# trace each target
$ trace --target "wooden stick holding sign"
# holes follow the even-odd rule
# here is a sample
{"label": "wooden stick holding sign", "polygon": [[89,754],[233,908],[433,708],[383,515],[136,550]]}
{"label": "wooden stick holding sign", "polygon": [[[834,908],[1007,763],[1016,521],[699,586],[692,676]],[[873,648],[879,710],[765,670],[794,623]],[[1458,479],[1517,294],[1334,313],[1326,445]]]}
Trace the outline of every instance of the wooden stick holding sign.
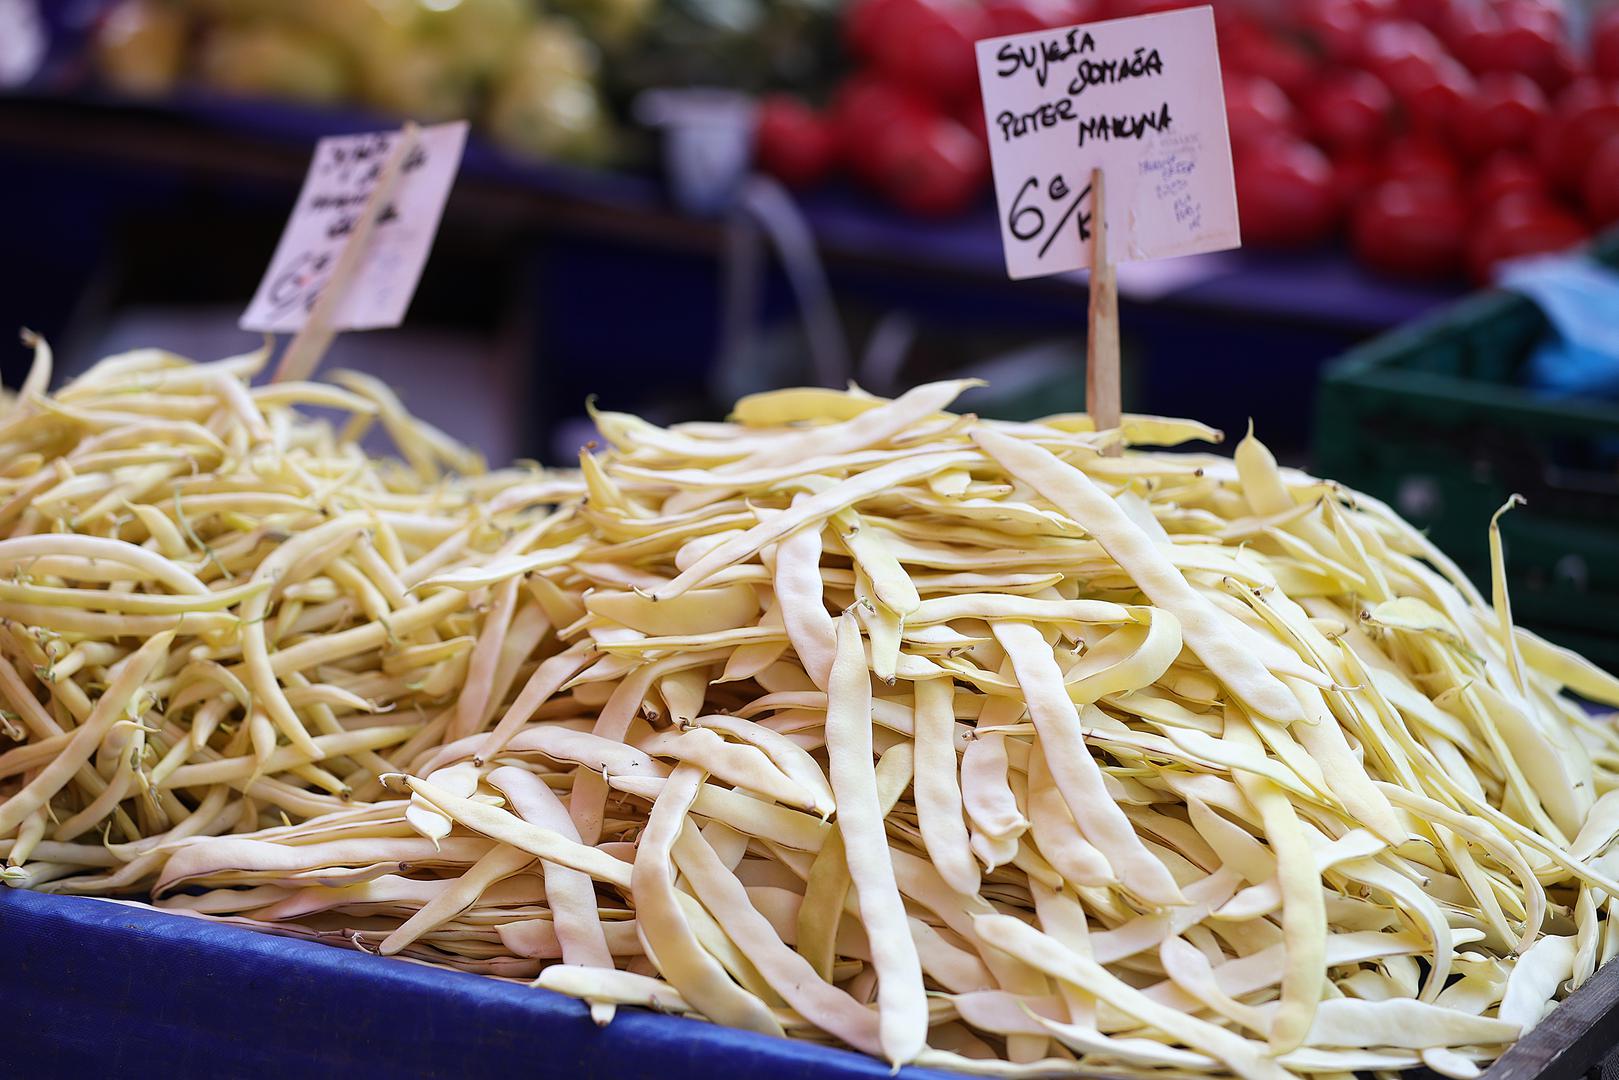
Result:
{"label": "wooden stick holding sign", "polygon": [[[1096,431],[1117,430],[1121,421],[1119,339],[1115,263],[1222,250],[1240,244],[1229,140],[1226,124],[1212,9],[1203,7],[981,40],[975,46],[1008,274],[1018,279],[1091,268],[1086,400]],[[1080,212],[1089,177],[1089,228]]]}
{"label": "wooden stick holding sign", "polygon": [[[1121,410],[1120,363],[1116,271],[1108,252],[1103,169],[1094,168],[1091,182],[1091,268],[1090,272],[1086,380],[1086,407],[1097,432],[1112,431],[1120,426]],[[1110,456],[1122,455],[1122,445],[1116,441],[1103,452]]]}
{"label": "wooden stick holding sign", "polygon": [[408,120],[394,144],[375,184],[338,257],[332,273],[320,290],[306,320],[282,354],[272,382],[303,380],[312,376],[337,333],[335,318],[349,287],[365,258],[372,231],[383,208],[390,200],[409,154],[417,144],[420,129]]}
{"label": "wooden stick holding sign", "polygon": [[310,378],[339,331],[399,326],[418,282],[461,157],[468,125],[459,122],[423,128],[408,122],[402,130],[320,139],[293,212],[257,293],[239,323],[244,329],[294,335],[277,365],[275,381]]}

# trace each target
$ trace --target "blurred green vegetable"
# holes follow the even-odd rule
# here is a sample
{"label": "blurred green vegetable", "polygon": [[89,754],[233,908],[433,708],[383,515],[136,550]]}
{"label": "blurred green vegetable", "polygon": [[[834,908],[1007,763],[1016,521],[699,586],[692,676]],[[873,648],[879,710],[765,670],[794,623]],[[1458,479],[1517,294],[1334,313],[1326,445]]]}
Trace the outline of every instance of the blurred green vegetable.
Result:
{"label": "blurred green vegetable", "polygon": [[448,119],[473,114],[478,79],[443,48],[423,46],[414,27],[381,21],[372,32],[356,40],[353,52],[359,72],[359,94],[368,103],[388,111],[424,120]]}
{"label": "blurred green vegetable", "polygon": [[172,6],[152,0],[124,0],[107,13],[95,46],[97,63],[107,81],[123,92],[140,96],[164,94],[172,88],[182,68],[188,25],[185,15]]}
{"label": "blurred green vegetable", "polygon": [[535,22],[537,6],[526,0],[422,0],[414,28],[419,41],[441,53],[451,63],[473,76],[486,75],[499,69],[508,62],[527,28]]}
{"label": "blurred green vegetable", "polygon": [[265,95],[312,102],[335,102],[348,94],[352,80],[341,53],[322,37],[295,27],[266,23],[220,25],[206,31],[197,58],[197,70],[204,80],[230,92]]}
{"label": "blurred green vegetable", "polygon": [[594,49],[563,20],[552,19],[539,22],[523,39],[493,97],[488,115],[489,128],[498,140],[517,151],[587,162],[605,161],[612,144],[608,118],[593,82],[600,65]]}
{"label": "blurred green vegetable", "polygon": [[186,77],[234,93],[320,103],[350,100],[421,121],[465,116],[515,152],[578,162],[624,161],[628,150],[644,151],[619,122],[638,93],[651,87],[706,85],[757,91],[783,84],[811,88],[824,83],[836,67],[835,14],[843,0],[121,0],[104,15],[96,43],[97,64],[107,84],[123,92],[145,96],[164,94]]}
{"label": "blurred green vegetable", "polygon": [[644,29],[659,0],[557,0],[556,7],[558,11],[576,18],[586,29],[594,40],[606,47],[620,46],[632,41],[637,34]]}

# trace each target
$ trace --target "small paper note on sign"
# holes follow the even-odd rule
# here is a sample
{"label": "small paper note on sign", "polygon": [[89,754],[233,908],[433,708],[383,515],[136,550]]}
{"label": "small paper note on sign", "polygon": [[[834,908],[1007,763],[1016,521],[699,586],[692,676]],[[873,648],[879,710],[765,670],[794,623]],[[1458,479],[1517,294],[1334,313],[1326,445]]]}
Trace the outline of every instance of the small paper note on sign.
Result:
{"label": "small paper note on sign", "polygon": [[[320,139],[300,194],[263,280],[239,324],[246,331],[294,333],[304,324],[380,177],[400,132],[392,131]],[[468,125],[463,121],[422,128],[402,165],[387,204],[381,207],[363,260],[337,306],[331,330],[377,329],[401,324],[418,283],[463,152]]]}
{"label": "small paper note on sign", "polygon": [[1026,278],[1080,269],[1090,266],[1090,177],[1097,167],[1105,173],[1108,256],[1116,264],[1239,247],[1240,234],[1212,8],[1202,7],[978,41],[976,49],[1007,268],[1011,278]]}

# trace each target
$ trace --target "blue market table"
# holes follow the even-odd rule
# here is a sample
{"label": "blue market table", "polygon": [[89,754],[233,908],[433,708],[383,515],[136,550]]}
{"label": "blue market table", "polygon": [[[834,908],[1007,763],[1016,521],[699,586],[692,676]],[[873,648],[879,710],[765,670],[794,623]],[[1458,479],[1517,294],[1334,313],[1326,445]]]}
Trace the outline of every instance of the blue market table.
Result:
{"label": "blue market table", "polygon": [[[31,1080],[86,1077],[242,1078],[316,1076],[475,1077],[643,1080],[889,1080],[888,1066],[852,1052],[725,1029],[704,1023],[625,1007],[607,1028],[596,1028],[581,1002],[516,982],[461,973],[118,903],[0,888],[0,1074]],[[943,1080],[945,1073],[906,1068],[899,1080]]]}

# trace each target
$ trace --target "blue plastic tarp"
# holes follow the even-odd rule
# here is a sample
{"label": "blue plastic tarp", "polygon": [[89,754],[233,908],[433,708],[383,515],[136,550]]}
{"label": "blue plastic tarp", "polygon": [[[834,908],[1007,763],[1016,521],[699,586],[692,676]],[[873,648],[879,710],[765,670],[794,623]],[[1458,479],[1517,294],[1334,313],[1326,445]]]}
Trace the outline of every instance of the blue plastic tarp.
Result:
{"label": "blue plastic tarp", "polygon": [[[524,985],[98,900],[0,889],[0,1076],[42,1080],[58,1077],[276,1077],[390,1077],[610,1078],[624,1080],[889,1080],[888,1066],[852,1052],[725,1029],[705,1023],[625,1008],[607,1028],[596,1028],[581,1002]],[[906,1068],[899,1080],[943,1080],[949,1074]]]}
{"label": "blue plastic tarp", "polygon": [[1500,279],[1503,287],[1524,294],[1541,308],[1552,328],[1546,340],[1538,346],[1529,363],[1529,385],[1558,396],[1619,398],[1619,272],[1580,255],[1537,258],[1510,266]]}

